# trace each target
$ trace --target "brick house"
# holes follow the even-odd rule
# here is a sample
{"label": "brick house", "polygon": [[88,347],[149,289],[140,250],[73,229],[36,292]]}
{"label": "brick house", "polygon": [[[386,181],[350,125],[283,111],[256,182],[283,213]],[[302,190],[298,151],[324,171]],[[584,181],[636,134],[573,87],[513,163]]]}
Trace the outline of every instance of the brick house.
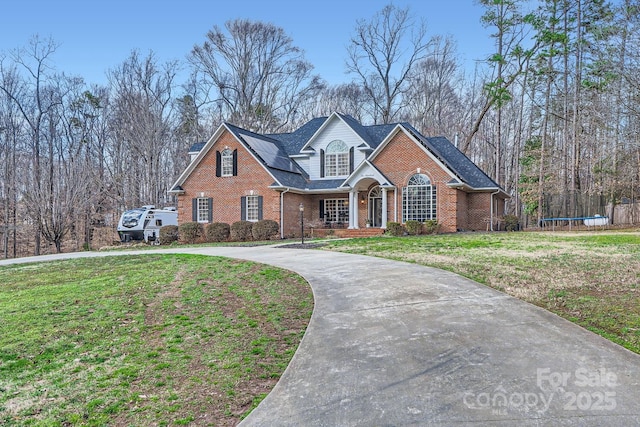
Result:
{"label": "brick house", "polygon": [[300,205],[304,207],[304,223],[321,228],[361,229],[367,226],[385,230],[389,221],[404,223],[409,220],[437,220],[443,232],[466,230],[486,230],[488,222],[503,216],[504,201],[508,196],[499,186],[444,137],[426,138],[408,123],[363,126],[349,115],[334,113],[327,117],[313,119],[292,133],[263,135],[254,133],[227,123],[222,124],[206,143],[194,144],[190,151],[191,162],[169,191],[178,197],[178,223],[197,221],[202,223],[270,219],[279,222],[282,237],[300,236]]}

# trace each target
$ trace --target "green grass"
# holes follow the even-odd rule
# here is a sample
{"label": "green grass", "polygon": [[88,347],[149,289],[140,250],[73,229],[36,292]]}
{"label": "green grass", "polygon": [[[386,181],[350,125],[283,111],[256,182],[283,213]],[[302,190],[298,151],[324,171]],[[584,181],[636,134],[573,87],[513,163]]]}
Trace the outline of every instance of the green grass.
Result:
{"label": "green grass", "polygon": [[273,267],[204,256],[151,254],[142,256],[119,256],[0,267],[0,419],[0,424],[7,426],[61,426],[234,424],[249,413],[271,389],[286,367],[297,347],[309,320],[313,305],[310,287],[299,276]]}
{"label": "green grass", "polygon": [[504,233],[464,233],[395,238],[391,237],[329,241],[325,249],[391,258],[449,270],[549,310],[635,352],[640,353],[640,232],[602,231],[564,233],[542,232]]}
{"label": "green grass", "polygon": [[[0,267],[0,424],[8,426],[201,425],[233,425],[249,413],[267,394],[287,366],[303,334],[313,306],[310,288],[300,277],[274,267],[197,255],[162,255],[150,253],[139,257],[131,255]],[[590,233],[474,233],[394,238],[389,237],[328,241],[325,249],[379,256],[423,264],[453,271],[547,309],[640,354],[640,232],[606,232]]]}

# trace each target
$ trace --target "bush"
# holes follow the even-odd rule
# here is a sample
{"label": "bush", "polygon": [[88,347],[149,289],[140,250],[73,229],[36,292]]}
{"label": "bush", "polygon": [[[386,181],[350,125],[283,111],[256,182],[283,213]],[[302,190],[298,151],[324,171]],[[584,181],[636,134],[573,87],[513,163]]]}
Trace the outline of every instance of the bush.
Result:
{"label": "bush", "polygon": [[277,221],[271,220],[261,220],[252,224],[252,233],[253,239],[258,240],[269,240],[273,238],[279,234],[279,225]]}
{"label": "bush", "polygon": [[161,245],[170,244],[178,241],[179,233],[178,226],[174,225],[168,225],[160,228],[159,233],[159,242]]}
{"label": "bush", "polygon": [[247,221],[237,221],[232,224],[230,228],[230,237],[232,241],[245,241],[252,240],[252,232],[253,222]]}
{"label": "bush", "polygon": [[439,223],[435,220],[428,220],[424,222],[423,227],[423,233],[426,234],[434,234],[438,232],[440,227]]}
{"label": "bush", "polygon": [[405,224],[405,228],[408,234],[411,235],[418,235],[422,233],[422,223],[418,221],[414,220],[407,220]]}
{"label": "bush", "polygon": [[505,228],[506,231],[517,231],[520,229],[519,218],[515,215],[505,215],[503,219],[504,220]]}
{"label": "bush", "polygon": [[404,228],[402,224],[395,222],[388,222],[387,225],[387,229],[386,233],[396,237],[399,236],[403,236],[404,234]]}
{"label": "bush", "polygon": [[195,222],[188,222],[179,225],[179,237],[180,241],[187,243],[195,243],[199,238],[203,236],[203,225],[199,223]]}
{"label": "bush", "polygon": [[215,223],[208,224],[206,228],[206,240],[209,242],[217,242],[228,241],[230,234],[230,225],[226,223],[218,222],[213,222]]}

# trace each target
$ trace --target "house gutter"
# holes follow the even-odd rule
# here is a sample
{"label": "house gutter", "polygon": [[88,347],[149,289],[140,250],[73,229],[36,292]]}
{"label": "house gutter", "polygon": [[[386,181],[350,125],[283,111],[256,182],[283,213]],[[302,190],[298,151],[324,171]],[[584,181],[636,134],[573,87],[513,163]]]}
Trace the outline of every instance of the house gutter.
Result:
{"label": "house gutter", "polygon": [[290,188],[288,186],[282,193],[281,191],[280,200],[280,227],[281,239],[284,239],[284,218],[283,214],[284,204],[284,194],[288,192],[289,192]]}
{"label": "house gutter", "polygon": [[398,217],[397,200],[397,196],[398,192],[397,189],[395,189],[394,194],[394,221],[397,222],[398,222]]}

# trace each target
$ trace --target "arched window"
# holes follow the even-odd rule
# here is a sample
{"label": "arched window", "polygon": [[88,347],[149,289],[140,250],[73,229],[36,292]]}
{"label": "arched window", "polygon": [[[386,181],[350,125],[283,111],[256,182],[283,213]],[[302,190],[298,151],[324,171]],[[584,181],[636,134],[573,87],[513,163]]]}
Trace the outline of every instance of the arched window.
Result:
{"label": "arched window", "polygon": [[436,187],[432,185],[430,180],[425,174],[414,174],[408,181],[407,186],[403,188],[402,196],[403,210],[403,222],[414,220],[422,222],[429,220],[436,219]]}
{"label": "arched window", "polygon": [[221,153],[221,166],[222,176],[233,176],[233,152],[230,148],[225,148]]}
{"label": "arched window", "polygon": [[328,144],[325,153],[325,176],[340,176],[349,175],[350,171],[349,148],[342,140],[335,140]]}

